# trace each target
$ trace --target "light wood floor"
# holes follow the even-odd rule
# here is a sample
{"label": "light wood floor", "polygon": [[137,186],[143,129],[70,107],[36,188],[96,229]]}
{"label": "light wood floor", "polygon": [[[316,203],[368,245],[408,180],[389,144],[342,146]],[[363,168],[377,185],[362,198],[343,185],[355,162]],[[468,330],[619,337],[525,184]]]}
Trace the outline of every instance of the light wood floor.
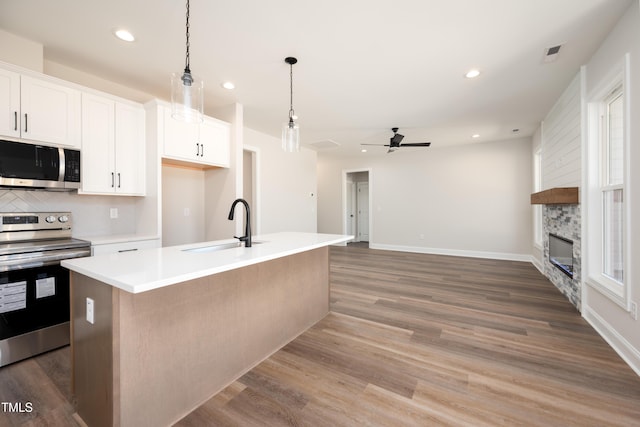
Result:
{"label": "light wood floor", "polygon": [[[578,314],[570,303],[532,265],[525,263],[390,252],[356,247],[341,247],[331,249],[331,314],[179,422],[176,426],[412,426],[640,426],[640,379]],[[0,369],[0,401],[33,401],[34,412],[30,414],[0,414],[0,426],[30,425],[75,426],[69,388],[69,352],[66,348]]]}

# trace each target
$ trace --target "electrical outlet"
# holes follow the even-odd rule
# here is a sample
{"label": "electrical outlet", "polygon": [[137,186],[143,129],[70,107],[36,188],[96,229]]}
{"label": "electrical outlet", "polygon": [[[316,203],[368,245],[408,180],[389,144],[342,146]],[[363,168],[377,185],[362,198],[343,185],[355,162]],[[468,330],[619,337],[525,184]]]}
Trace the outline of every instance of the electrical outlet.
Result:
{"label": "electrical outlet", "polygon": [[117,219],[118,217],[118,208],[110,208],[110,218],[113,219]]}
{"label": "electrical outlet", "polygon": [[631,303],[631,308],[630,313],[631,317],[635,320],[638,320],[638,310],[637,303],[633,301]]}
{"label": "electrical outlet", "polygon": [[86,298],[86,319],[89,323],[94,324],[94,300],[90,298]]}
{"label": "electrical outlet", "polygon": [[186,217],[190,216],[190,208],[186,207],[183,210],[183,215]]}

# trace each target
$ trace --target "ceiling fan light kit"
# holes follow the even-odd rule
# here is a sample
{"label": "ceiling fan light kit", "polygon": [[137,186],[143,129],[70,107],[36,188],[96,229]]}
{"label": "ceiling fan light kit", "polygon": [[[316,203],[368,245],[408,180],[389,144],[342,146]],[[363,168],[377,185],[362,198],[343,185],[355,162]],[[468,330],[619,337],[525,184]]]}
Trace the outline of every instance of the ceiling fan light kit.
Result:
{"label": "ceiling fan light kit", "polygon": [[282,131],[282,149],[286,152],[298,152],[300,143],[299,128],[298,124],[295,122],[296,116],[293,107],[293,73],[292,71],[293,65],[297,63],[297,59],[294,57],[286,57],[285,61],[290,67],[290,103],[289,118],[287,123],[283,124]]}
{"label": "ceiling fan light kit", "polygon": [[373,145],[389,147],[387,153],[393,152],[403,147],[429,147],[431,144],[431,142],[409,143],[402,143],[403,138],[404,140],[404,135],[398,134],[399,128],[395,127],[391,129],[394,134],[390,139],[389,144],[360,144],[363,145]]}
{"label": "ceiling fan light kit", "polygon": [[185,68],[182,73],[173,73],[171,80],[171,114],[174,119],[192,123],[199,123],[203,121],[203,104],[204,86],[203,81],[195,78],[192,74],[190,68],[190,54],[189,29],[190,7],[189,0],[186,0],[186,45]]}

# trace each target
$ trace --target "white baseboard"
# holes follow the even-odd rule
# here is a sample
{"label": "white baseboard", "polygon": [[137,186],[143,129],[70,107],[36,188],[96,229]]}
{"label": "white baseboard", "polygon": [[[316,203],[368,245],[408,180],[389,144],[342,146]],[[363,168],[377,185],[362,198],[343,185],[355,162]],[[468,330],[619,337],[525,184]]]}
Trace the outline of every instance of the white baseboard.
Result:
{"label": "white baseboard", "polygon": [[388,250],[393,251],[432,254],[464,257],[481,258],[516,261],[533,262],[531,254],[520,254],[478,251],[472,251],[436,248],[418,247],[411,246],[393,245],[370,243],[369,246],[372,249]]}
{"label": "white baseboard", "polygon": [[640,350],[635,348],[607,322],[593,310],[592,310],[587,306],[583,308],[583,316],[587,321],[602,337],[635,372],[640,377]]}

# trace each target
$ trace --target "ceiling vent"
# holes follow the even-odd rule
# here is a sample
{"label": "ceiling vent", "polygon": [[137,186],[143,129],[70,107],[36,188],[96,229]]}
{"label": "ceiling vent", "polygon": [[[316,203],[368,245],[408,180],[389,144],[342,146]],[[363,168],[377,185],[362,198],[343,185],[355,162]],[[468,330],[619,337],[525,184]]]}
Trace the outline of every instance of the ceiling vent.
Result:
{"label": "ceiling vent", "polygon": [[559,54],[560,48],[561,50],[562,45],[559,45],[551,47],[545,49],[545,53],[544,55],[543,62],[548,63],[556,61]]}
{"label": "ceiling vent", "polygon": [[316,150],[323,150],[328,149],[335,148],[340,146],[340,144],[330,139],[326,139],[328,140],[324,140],[311,143],[308,144],[309,147]]}

